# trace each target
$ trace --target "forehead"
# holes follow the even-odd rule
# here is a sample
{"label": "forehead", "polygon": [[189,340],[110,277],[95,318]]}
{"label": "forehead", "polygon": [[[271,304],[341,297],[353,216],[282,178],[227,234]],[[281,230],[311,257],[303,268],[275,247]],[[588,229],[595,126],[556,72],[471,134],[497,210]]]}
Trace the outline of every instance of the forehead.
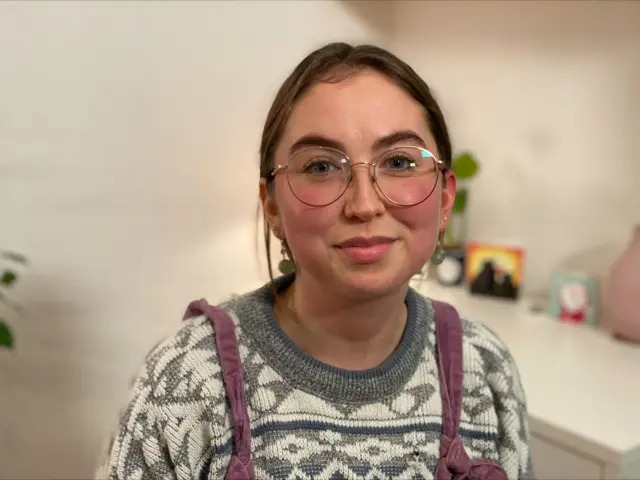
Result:
{"label": "forehead", "polygon": [[406,92],[387,77],[374,71],[363,71],[349,76],[337,83],[319,83],[311,88],[298,102],[294,108],[286,126],[282,141],[279,147],[279,153],[286,155],[291,145],[305,135],[319,135],[342,143],[351,155],[371,150],[376,140],[399,131],[411,130],[417,133],[431,151],[437,154],[435,142],[428,128],[425,109]]}

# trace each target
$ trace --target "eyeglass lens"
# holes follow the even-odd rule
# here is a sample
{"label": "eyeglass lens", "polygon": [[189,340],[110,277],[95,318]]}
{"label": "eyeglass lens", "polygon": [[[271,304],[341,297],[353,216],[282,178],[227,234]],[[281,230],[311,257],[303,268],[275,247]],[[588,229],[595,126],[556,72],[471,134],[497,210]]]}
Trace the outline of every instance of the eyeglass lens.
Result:
{"label": "eyeglass lens", "polygon": [[[342,152],[327,148],[311,147],[300,150],[290,158],[287,168],[287,178],[293,194],[304,203],[315,206],[323,206],[331,204],[340,198],[348,187],[352,177],[351,163]],[[436,186],[438,174],[437,162],[431,153],[418,147],[399,147],[384,152],[374,159],[374,178],[381,193],[390,201],[398,205],[407,206],[415,205],[428,198]]]}

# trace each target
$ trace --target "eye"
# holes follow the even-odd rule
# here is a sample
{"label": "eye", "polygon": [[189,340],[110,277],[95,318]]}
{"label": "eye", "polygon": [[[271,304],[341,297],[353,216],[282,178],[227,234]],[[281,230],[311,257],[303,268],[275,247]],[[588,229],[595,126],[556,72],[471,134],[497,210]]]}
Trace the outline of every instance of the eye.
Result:
{"label": "eye", "polygon": [[339,173],[342,173],[345,169],[344,163],[337,159],[329,157],[316,157],[306,161],[300,172],[306,175],[320,176]]}
{"label": "eye", "polygon": [[303,169],[303,173],[316,175],[320,174],[327,174],[336,168],[332,161],[328,159],[313,159],[305,164]]}
{"label": "eye", "polygon": [[406,170],[411,169],[416,167],[416,162],[412,157],[399,154],[395,154],[387,158],[382,161],[380,167],[387,169],[398,170]]}

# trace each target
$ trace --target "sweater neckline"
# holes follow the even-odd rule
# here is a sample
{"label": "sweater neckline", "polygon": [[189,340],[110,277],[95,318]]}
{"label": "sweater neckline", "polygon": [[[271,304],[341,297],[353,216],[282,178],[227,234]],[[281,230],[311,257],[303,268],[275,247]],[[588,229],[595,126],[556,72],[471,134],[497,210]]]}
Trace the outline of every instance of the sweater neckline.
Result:
{"label": "sweater neckline", "polygon": [[[407,321],[400,341],[396,349],[379,365],[371,369],[358,371],[347,370],[329,365],[305,353],[282,329],[276,319],[273,310],[275,295],[270,282],[249,295],[254,301],[240,301],[235,306],[245,335],[249,336],[266,363],[277,372],[292,386],[312,395],[320,397],[336,403],[369,403],[391,395],[401,389],[409,380],[417,368],[424,351],[428,324],[433,322],[434,314],[432,305],[410,288],[405,298],[407,310]],[[278,277],[275,281],[277,291],[283,291],[293,282],[295,275]]]}

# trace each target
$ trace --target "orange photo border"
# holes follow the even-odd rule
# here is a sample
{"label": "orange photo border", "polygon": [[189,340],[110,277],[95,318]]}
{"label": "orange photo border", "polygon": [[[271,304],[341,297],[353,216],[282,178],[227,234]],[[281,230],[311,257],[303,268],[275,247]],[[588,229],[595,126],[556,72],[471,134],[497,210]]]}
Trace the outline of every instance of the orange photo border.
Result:
{"label": "orange photo border", "polygon": [[491,244],[476,242],[470,242],[467,246],[465,258],[465,279],[470,284],[475,278],[484,260],[491,258],[511,274],[514,286],[520,287],[523,277],[525,252],[522,248],[495,244]]}

